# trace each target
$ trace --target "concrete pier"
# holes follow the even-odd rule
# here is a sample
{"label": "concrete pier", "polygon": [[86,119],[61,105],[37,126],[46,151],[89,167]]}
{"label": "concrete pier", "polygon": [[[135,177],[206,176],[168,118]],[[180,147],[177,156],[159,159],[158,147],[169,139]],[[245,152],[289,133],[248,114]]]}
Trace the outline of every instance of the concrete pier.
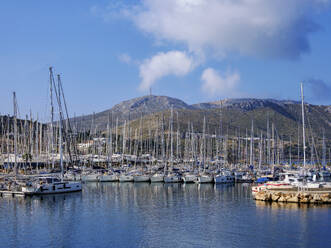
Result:
{"label": "concrete pier", "polygon": [[278,202],[299,203],[303,203],[326,204],[331,204],[331,190],[327,191],[276,191],[264,190],[266,191],[262,191],[258,192],[253,196],[255,200],[273,202]]}

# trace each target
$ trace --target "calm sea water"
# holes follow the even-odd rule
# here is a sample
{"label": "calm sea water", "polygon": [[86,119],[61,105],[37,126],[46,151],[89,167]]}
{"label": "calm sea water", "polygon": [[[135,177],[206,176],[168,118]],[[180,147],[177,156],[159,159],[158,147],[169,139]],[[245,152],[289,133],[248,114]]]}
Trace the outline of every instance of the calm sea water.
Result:
{"label": "calm sea water", "polygon": [[330,247],[331,237],[331,206],[300,207],[296,204],[266,204],[262,202],[255,202],[252,198],[249,185],[241,184],[233,186],[221,185],[199,185],[132,183],[89,183],[84,185],[83,192],[63,195],[26,198],[14,198],[10,197],[0,198],[0,247],[177,247]]}

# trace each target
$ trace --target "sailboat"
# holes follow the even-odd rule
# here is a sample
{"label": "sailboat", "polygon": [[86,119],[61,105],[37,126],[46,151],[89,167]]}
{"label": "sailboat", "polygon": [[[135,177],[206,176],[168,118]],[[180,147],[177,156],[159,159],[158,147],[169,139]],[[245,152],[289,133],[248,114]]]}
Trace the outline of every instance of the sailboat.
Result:
{"label": "sailboat", "polygon": [[161,150],[162,162],[164,165],[164,172],[157,172],[153,174],[150,178],[150,181],[155,183],[164,182],[164,178],[166,166],[165,163],[165,158],[164,135],[164,119],[162,114],[161,129]]}
{"label": "sailboat", "polygon": [[[97,171],[96,171],[91,168],[87,170],[84,167],[83,170],[81,177],[81,180],[84,182],[98,182],[101,175],[101,172]],[[98,156],[95,153],[96,148],[96,144],[97,143],[93,142],[93,148],[91,153],[91,157],[89,158],[91,162],[91,166],[92,168],[96,160],[98,160]],[[92,138],[96,137],[97,130],[97,126],[95,124],[95,114],[93,113],[92,121],[91,126],[91,131],[94,130],[92,133]]]}
{"label": "sailboat", "polygon": [[214,180],[213,176],[207,173],[206,172],[206,158],[205,160],[206,154],[205,156],[206,150],[206,137],[205,133],[206,125],[206,120],[204,116],[203,129],[203,149],[202,153],[203,159],[203,167],[204,165],[203,173],[200,174],[197,178],[196,183],[213,183],[214,181]]}
{"label": "sailboat", "polygon": [[186,183],[195,183],[197,180],[197,175],[196,175],[193,173],[189,173],[185,174],[182,178],[183,178],[183,182]]}
{"label": "sailboat", "polygon": [[118,179],[120,183],[121,182],[133,182],[134,180],[133,175],[132,175],[128,173],[123,173],[125,174],[121,174]]}
{"label": "sailboat", "polygon": [[111,170],[110,171],[110,167],[112,163],[112,127],[110,123],[110,115],[108,115],[107,132],[107,137],[108,143],[106,147],[107,151],[107,158],[108,170],[102,174],[98,176],[99,182],[114,182],[118,181],[118,175]]}
{"label": "sailboat", "polygon": [[[303,141],[303,149],[304,161],[303,165],[304,175],[305,177],[307,174],[306,157],[306,152],[305,127],[305,119],[304,100],[303,85],[301,82],[301,93],[302,105],[302,115]],[[298,184],[298,187],[301,187],[307,189],[314,189],[323,187],[323,185],[321,182],[313,181],[308,181],[304,180]]]}
{"label": "sailboat", "polygon": [[62,123],[63,119],[61,101],[61,97],[63,97],[63,92],[61,92],[62,87],[60,77],[58,74],[58,87],[56,92],[55,81],[53,77],[52,67],[50,67],[50,79],[51,91],[53,85],[55,91],[60,115],[59,124],[59,143],[60,161],[61,173],[60,178],[53,176],[42,177],[38,177],[32,182],[27,183],[26,185],[22,187],[22,192],[28,195],[28,194],[35,195],[62,193],[81,191],[82,187],[81,182],[67,182],[63,180],[64,175],[63,158],[63,152],[62,129]]}
{"label": "sailboat", "polygon": [[[191,139],[192,157],[191,156],[192,161],[192,165],[190,170],[188,171],[190,172],[185,173],[182,177],[184,183],[195,183],[197,180],[197,173],[194,172],[194,163],[196,162],[194,154],[195,154],[194,149],[194,136],[192,135],[193,133],[193,126],[192,124]],[[190,129],[190,125],[188,123],[188,130]],[[188,133],[188,138],[190,138],[190,136]],[[187,159],[188,161],[188,158]]]}
{"label": "sailboat", "polygon": [[317,189],[322,187],[328,184],[315,181],[307,181],[306,176],[307,175],[306,156],[305,121],[304,96],[303,89],[303,85],[301,82],[301,100],[302,122],[303,144],[303,170],[300,176],[300,172],[290,173],[282,173],[279,175],[283,178],[278,181],[269,182],[252,187],[252,193],[255,194],[261,190],[270,189],[292,190],[297,188],[298,189],[303,189],[307,190],[312,189]]}
{"label": "sailboat", "polygon": [[[167,183],[178,183],[181,181],[181,177],[176,174],[172,172],[173,168],[173,107],[171,107],[171,111],[170,128],[170,158],[171,168],[171,172],[167,172],[167,173],[164,177],[164,182]],[[165,170],[167,167],[168,166],[165,166]]]}
{"label": "sailboat", "polygon": [[114,173],[110,171],[107,172],[98,176],[99,183],[100,182],[115,182],[119,180],[117,175]]}
{"label": "sailboat", "polygon": [[134,182],[149,182],[150,180],[150,176],[147,174],[145,174],[141,172],[137,172],[137,173],[133,175],[133,178]]}

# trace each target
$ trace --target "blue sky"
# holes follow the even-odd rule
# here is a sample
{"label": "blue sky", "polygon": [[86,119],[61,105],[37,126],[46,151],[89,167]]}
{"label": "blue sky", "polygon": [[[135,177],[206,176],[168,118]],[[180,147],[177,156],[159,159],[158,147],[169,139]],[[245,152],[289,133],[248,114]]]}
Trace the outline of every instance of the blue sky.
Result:
{"label": "blue sky", "polygon": [[31,109],[35,118],[38,113],[40,119],[47,119],[49,104],[48,95],[48,67],[52,65],[57,73],[61,73],[65,92],[71,115],[87,114],[104,110],[123,100],[148,94],[148,88],[152,88],[153,94],[179,98],[188,103],[196,103],[216,100],[220,98],[243,97],[273,98],[298,100],[300,96],[299,85],[300,81],[305,81],[305,94],[308,102],[316,104],[331,104],[331,74],[329,58],[331,58],[331,16],[329,0],[294,0],[290,1],[272,0],[238,0],[228,4],[223,0],[194,0],[90,1],[86,0],[56,1],[19,1],[14,0],[0,2],[0,72],[1,76],[0,113],[12,113],[12,92],[16,90],[21,117]]}

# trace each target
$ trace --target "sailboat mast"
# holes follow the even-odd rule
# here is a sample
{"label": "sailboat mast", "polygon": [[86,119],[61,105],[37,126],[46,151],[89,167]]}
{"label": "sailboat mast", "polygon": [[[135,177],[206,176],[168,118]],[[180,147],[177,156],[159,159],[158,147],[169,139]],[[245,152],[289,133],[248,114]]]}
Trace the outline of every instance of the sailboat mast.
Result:
{"label": "sailboat mast", "polygon": [[171,118],[170,122],[171,120],[170,131],[170,153],[171,153],[170,155],[171,169],[173,169],[173,105],[171,108]]}
{"label": "sailboat mast", "polygon": [[53,139],[54,133],[53,129],[54,121],[54,115],[53,98],[53,74],[52,67],[49,68],[50,74],[50,108],[51,114],[50,131],[50,150],[52,162],[52,169],[54,169],[54,153],[53,155],[54,147],[54,137]]}
{"label": "sailboat mast", "polygon": [[325,169],[326,163],[326,151],[325,136],[325,131],[323,128],[323,136],[322,151],[322,165]]}
{"label": "sailboat mast", "polygon": [[269,113],[268,111],[267,118],[267,161],[270,166],[271,162],[271,148],[270,143],[271,145],[270,140],[270,128],[269,117]]}
{"label": "sailboat mast", "polygon": [[253,131],[254,133],[253,119],[251,122],[251,130],[250,145],[250,165],[253,165]]}
{"label": "sailboat mast", "polygon": [[122,167],[124,164],[124,155],[126,151],[126,121],[125,119],[124,124],[122,131]]}
{"label": "sailboat mast", "polygon": [[59,147],[60,159],[61,177],[61,181],[63,180],[64,172],[63,162],[63,158],[62,137],[62,112],[61,97],[60,90],[61,92],[60,81],[60,75],[58,75],[58,96],[59,114]]}
{"label": "sailboat mast", "polygon": [[37,113],[36,125],[35,123],[36,127],[35,128],[35,153],[36,167],[38,172],[39,168],[39,154],[40,156],[39,151],[39,138],[38,140],[39,134],[39,125],[38,120],[39,122],[38,115]]}
{"label": "sailboat mast", "polygon": [[108,122],[107,126],[108,136],[108,149],[107,153],[108,159],[108,167],[111,163],[112,155],[112,127],[110,123],[110,114],[108,114]]}
{"label": "sailboat mast", "polygon": [[261,170],[262,160],[262,147],[263,135],[261,130],[261,132],[259,146],[259,170]]}
{"label": "sailboat mast", "polygon": [[176,155],[178,160],[180,158],[179,153],[180,150],[178,149],[180,148],[179,145],[180,144],[179,137],[179,124],[178,115],[178,111],[176,112],[177,116],[177,127],[176,142]]}
{"label": "sailboat mast", "polygon": [[305,124],[304,107],[304,96],[303,87],[303,83],[301,83],[301,95],[302,105],[301,103],[302,107],[302,124],[303,128],[302,126],[303,136],[303,147],[304,163],[304,168],[306,168],[306,155],[305,151],[306,147],[305,136]]}
{"label": "sailboat mast", "polygon": [[289,139],[290,137],[289,144],[289,164],[292,165],[292,139],[290,134],[290,136]]}
{"label": "sailboat mast", "polygon": [[13,92],[13,100],[14,116],[14,148],[14,155],[15,153],[14,162],[14,170],[15,176],[17,173],[17,109],[16,96],[16,92]]}
{"label": "sailboat mast", "polygon": [[202,146],[203,150],[202,153],[203,163],[204,169],[203,167],[203,172],[207,171],[206,170],[206,165],[205,167],[206,161],[206,152],[205,154],[206,148],[206,138],[205,134],[206,130],[206,119],[204,115],[203,126],[203,148]]}

